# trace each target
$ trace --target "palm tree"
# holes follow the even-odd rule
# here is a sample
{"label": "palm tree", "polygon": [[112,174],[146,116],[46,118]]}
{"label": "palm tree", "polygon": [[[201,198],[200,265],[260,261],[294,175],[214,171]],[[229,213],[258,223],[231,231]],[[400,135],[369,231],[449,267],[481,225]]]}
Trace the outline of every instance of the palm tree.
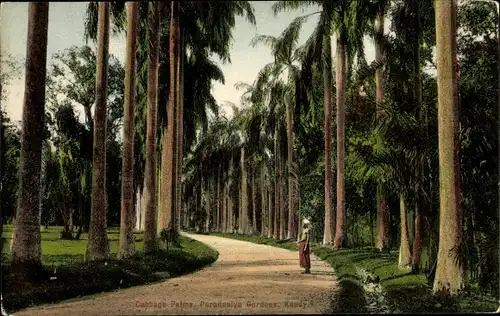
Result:
{"label": "palm tree", "polygon": [[45,86],[46,70],[49,4],[41,2],[37,3],[29,3],[29,8],[25,86],[22,126],[20,164],[18,206],[15,220],[12,247],[12,263],[27,266],[40,267],[41,246],[39,202],[41,161],[42,140],[40,136],[43,132],[45,111]]}
{"label": "palm tree", "polygon": [[324,152],[325,158],[325,219],[323,244],[331,244],[334,230],[332,211],[332,185],[331,160],[331,138],[332,110],[332,93],[331,76],[332,72],[331,59],[331,28],[334,5],[328,1],[280,1],[273,5],[273,10],[275,14],[285,9],[297,9],[302,6],[306,6],[319,5],[322,9],[317,27],[308,41],[306,50],[308,59],[305,63],[312,64],[311,59],[318,58],[318,52],[321,52],[321,59],[323,67],[324,87],[324,132],[325,148]]}
{"label": "palm tree", "polygon": [[139,2],[127,2],[127,34],[126,49],[125,72],[125,86],[123,144],[122,181],[121,208],[120,243],[119,258],[128,258],[132,256],[134,252],[133,219],[134,215],[134,192],[133,190],[134,148],[135,120],[134,115],[136,84],[136,60]]}
{"label": "palm tree", "polygon": [[146,194],[145,198],[146,202],[146,217],[144,235],[144,248],[147,253],[156,250],[156,158],[157,154],[156,149],[156,135],[157,117],[156,113],[157,107],[159,57],[160,5],[160,1],[149,3],[148,48],[148,107],[147,130],[147,148],[145,172],[145,177],[146,181],[145,188]]}
{"label": "palm tree", "polygon": [[98,21],[97,69],[96,82],[96,102],[94,120],[93,154],[92,179],[92,189],[91,216],[87,249],[86,260],[92,261],[99,260],[106,260],[109,256],[109,246],[106,229],[107,196],[106,189],[106,179],[105,175],[106,165],[106,118],[107,114],[106,110],[107,74],[109,38],[109,3],[99,2]]}
{"label": "palm tree", "polygon": [[162,180],[160,195],[160,212],[161,216],[160,223],[160,230],[164,229],[175,230],[176,226],[174,223],[176,223],[173,196],[174,182],[174,161],[175,121],[175,112],[177,92],[176,88],[177,80],[176,74],[177,70],[176,68],[178,56],[178,46],[177,29],[179,26],[179,3],[173,0],[171,3],[169,38],[170,52],[170,88],[168,106],[168,119],[166,136],[163,140],[162,149],[162,169],[161,182]]}
{"label": "palm tree", "polygon": [[[379,223],[377,246],[380,252],[388,250],[388,212],[387,199],[384,186],[380,183],[377,184],[377,212],[379,219],[378,223]],[[375,61],[382,64],[384,57],[384,37],[385,13],[387,4],[387,1],[383,0],[379,1],[380,7],[377,13],[374,23],[375,53]],[[375,74],[376,92],[376,116],[379,117],[382,113],[382,105],[384,100],[383,67],[378,67]]]}
{"label": "palm tree", "polygon": [[[275,62],[267,65],[271,70],[260,72],[257,81],[266,79],[262,76],[268,76],[272,74],[271,80],[276,80],[283,71],[288,70],[289,84],[294,90],[289,90],[284,99],[286,108],[287,144],[287,156],[288,178],[288,203],[289,207],[288,218],[288,239],[295,239],[297,232],[297,220],[296,199],[298,180],[295,168],[293,148],[294,144],[294,125],[295,121],[294,114],[300,106],[301,90],[302,85],[299,68],[295,63],[300,62],[304,51],[304,47],[297,47],[298,38],[303,21],[310,15],[297,18],[283,31],[279,37],[261,35],[256,37],[251,41],[254,45],[260,42],[265,43],[271,47]],[[290,96],[293,92],[293,97]]]}
{"label": "palm tree", "polygon": [[456,39],[457,35],[456,20],[457,5],[455,0],[435,1],[437,78],[438,88],[438,117],[440,204],[440,215],[439,246],[436,271],[433,290],[435,293],[442,292],[453,295],[458,293],[463,287],[465,282],[462,262],[457,259],[462,243],[462,213],[460,183],[459,154],[459,116],[458,81],[457,46]]}

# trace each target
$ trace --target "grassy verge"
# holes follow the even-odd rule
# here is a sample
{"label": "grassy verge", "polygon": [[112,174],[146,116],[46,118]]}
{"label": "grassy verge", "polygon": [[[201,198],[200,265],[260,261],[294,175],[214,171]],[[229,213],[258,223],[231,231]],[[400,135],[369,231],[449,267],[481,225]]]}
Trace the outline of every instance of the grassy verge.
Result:
{"label": "grassy verge", "polygon": [[[106,262],[94,263],[83,263],[83,255],[86,250],[87,240],[69,241],[50,239],[57,227],[50,230],[42,233],[42,249],[45,253],[42,257],[43,268],[37,281],[29,282],[20,282],[19,276],[15,276],[11,273],[9,264],[2,265],[2,284],[4,307],[9,311],[14,311],[41,304],[58,302],[63,300],[151,283],[192,272],[214,262],[219,254],[211,248],[197,241],[184,237],[180,238],[180,247],[147,255],[139,251],[133,258],[126,260],[112,259]],[[114,231],[112,228],[109,233],[111,249],[115,256],[118,248],[113,246]],[[138,251],[142,250],[141,241],[136,241],[136,247]]]}
{"label": "grassy verge", "polygon": [[[498,302],[493,298],[479,294],[475,291],[469,291],[453,299],[445,300],[433,296],[425,274],[413,275],[399,269],[397,262],[397,252],[392,252],[388,254],[381,254],[370,248],[340,250],[336,251],[317,245],[313,245],[312,250],[318,257],[332,265],[336,273],[340,287],[332,303],[331,312],[338,313],[367,312],[363,281],[357,272],[358,268],[363,269],[370,273],[379,277],[386,301],[391,312],[407,313],[464,312],[492,312],[498,308]],[[218,236],[231,238],[279,247],[291,250],[298,250],[296,243],[276,240],[254,236],[246,236],[230,234],[212,234]]]}

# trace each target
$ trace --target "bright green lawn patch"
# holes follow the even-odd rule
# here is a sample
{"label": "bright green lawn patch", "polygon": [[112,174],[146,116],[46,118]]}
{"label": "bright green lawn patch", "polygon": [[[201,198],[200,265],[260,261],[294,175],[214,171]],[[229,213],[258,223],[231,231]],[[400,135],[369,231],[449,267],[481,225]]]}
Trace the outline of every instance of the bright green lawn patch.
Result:
{"label": "bright green lawn patch", "polygon": [[[26,308],[30,306],[70,299],[163,280],[173,277],[192,272],[214,262],[218,256],[217,251],[197,241],[181,236],[179,248],[172,247],[167,251],[159,251],[153,254],[145,254],[141,252],[142,248],[142,238],[141,234],[136,234],[136,247],[137,253],[133,258],[126,260],[112,259],[106,262],[87,263],[83,261],[86,250],[87,240],[72,241],[64,240],[57,240],[61,228],[50,228],[42,233],[42,258],[43,270],[38,275],[37,280],[27,282],[24,275],[16,276],[11,273],[10,265],[6,264],[2,265],[2,288],[5,307],[9,312]],[[118,230],[110,228],[108,236],[110,240],[111,251],[116,255],[118,248]],[[12,233],[11,227],[10,231],[4,232],[4,236],[10,238]],[[7,257],[9,257],[9,247],[6,247]],[[56,280],[49,280],[55,276]],[[58,267],[54,275],[55,267]]]}
{"label": "bright green lawn patch", "polygon": [[[331,264],[334,269],[340,284],[340,290],[332,303],[331,312],[336,313],[367,312],[362,278],[358,275],[357,268],[361,268],[374,275],[378,276],[391,312],[412,313],[426,312],[430,313],[443,312],[492,312],[498,308],[498,302],[493,298],[478,294],[477,291],[470,291],[453,299],[443,300],[432,295],[432,289],[425,274],[411,274],[398,268],[398,251],[392,251],[387,254],[380,254],[372,248],[349,249],[335,250],[312,244],[312,251],[320,258]],[[213,235],[232,238],[294,250],[298,249],[296,243],[252,236],[213,233]]]}

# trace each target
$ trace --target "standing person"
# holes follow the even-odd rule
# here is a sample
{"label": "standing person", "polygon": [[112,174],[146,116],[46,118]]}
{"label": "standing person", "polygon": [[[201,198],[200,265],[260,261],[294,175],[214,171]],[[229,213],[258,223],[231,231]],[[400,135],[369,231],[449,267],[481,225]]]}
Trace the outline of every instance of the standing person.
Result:
{"label": "standing person", "polygon": [[303,274],[310,274],[310,266],[311,268],[310,261],[310,229],[309,225],[310,223],[308,219],[304,219],[303,222],[301,234],[301,238],[299,244],[299,252],[300,266],[301,268],[305,268],[305,271],[301,273]]}

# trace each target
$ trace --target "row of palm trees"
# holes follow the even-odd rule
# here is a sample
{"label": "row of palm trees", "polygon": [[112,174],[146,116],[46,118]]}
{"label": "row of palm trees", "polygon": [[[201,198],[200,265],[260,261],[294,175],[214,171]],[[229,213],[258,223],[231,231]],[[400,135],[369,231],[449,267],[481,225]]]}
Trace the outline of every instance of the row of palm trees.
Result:
{"label": "row of palm trees", "polygon": [[[346,245],[345,220],[345,121],[346,83],[352,73],[351,62],[363,52],[362,38],[364,34],[373,34],[376,44],[376,60],[370,69],[376,72],[377,104],[384,103],[383,71],[384,51],[387,39],[381,34],[389,1],[352,1],[282,1],[274,5],[275,14],[284,9],[296,9],[303,5],[315,5],[320,8],[318,25],[305,45],[290,49],[290,43],[296,43],[301,26],[308,16],[297,18],[278,38],[260,37],[255,41],[270,44],[276,61],[266,66],[259,74],[255,84],[248,86],[245,101],[252,104],[250,108],[236,111],[235,119],[230,121],[219,116],[210,131],[204,135],[183,164],[185,120],[183,116],[184,64],[187,55],[195,55],[206,46],[213,46],[219,55],[228,57],[228,46],[220,40],[234,24],[234,14],[250,16],[248,3],[229,4],[217,9],[220,19],[212,19],[215,8],[211,3],[186,2],[150,3],[148,10],[148,101],[145,188],[146,210],[145,251],[155,250],[157,237],[164,228],[177,234],[182,222],[189,226],[187,212],[180,212],[205,206],[203,218],[205,230],[216,229],[228,232],[252,233],[258,230],[272,238],[296,238],[299,220],[296,200],[299,190],[298,173],[294,159],[294,133],[312,89],[314,72],[321,71],[324,85],[325,209],[323,243],[338,249]],[[436,42],[438,73],[439,113],[440,239],[434,291],[456,292],[464,285],[463,270],[453,258],[461,241],[459,224],[461,216],[457,145],[457,89],[455,0],[436,1]],[[44,110],[45,75],[48,15],[48,4],[30,3],[25,102],[24,106],[19,206],[16,218],[12,254],[14,263],[40,263],[39,203],[37,198],[39,187],[41,145],[37,141]],[[87,260],[109,259],[109,246],[106,233],[106,191],[105,166],[107,57],[111,14],[116,27],[120,27],[120,10],[109,3],[100,3],[90,8],[97,9],[97,69],[92,180],[92,205]],[[133,217],[134,101],[138,18],[141,13],[138,3],[127,3],[127,52],[125,77],[124,140],[120,257],[125,258],[133,254],[132,221]],[[161,148],[156,149],[156,105],[158,101],[159,29],[162,15],[169,24],[169,66],[167,122],[161,126]],[[333,179],[331,171],[332,79],[331,36],[333,31],[337,37],[336,78],[337,175],[336,214],[333,213],[332,196]],[[381,178],[377,185],[377,203],[379,228],[378,249],[387,249],[387,183]],[[208,33],[186,32],[192,22],[181,17],[194,10],[211,22],[217,37]],[[418,262],[421,207],[417,207],[414,255]],[[288,211],[286,211],[284,192],[285,164],[288,171]],[[417,63],[415,70],[415,90],[419,95],[420,67]],[[402,8],[419,12],[415,1],[407,0]],[[423,164],[415,172],[417,177],[422,177],[428,167]],[[261,206],[255,205],[260,181]],[[236,196],[239,200],[238,215],[233,210]],[[215,213],[211,211],[210,196],[216,203]],[[288,72],[288,83],[283,82],[281,73]],[[401,206],[408,197],[405,193],[401,195]],[[228,27],[213,25],[224,20]],[[155,162],[161,150],[161,165]],[[385,114],[380,110],[379,120],[383,120]],[[402,234],[407,226],[404,222],[401,227]],[[232,24],[223,19],[233,17]],[[248,203],[248,195],[252,196],[252,203]]]}
{"label": "row of palm trees", "polygon": [[[110,253],[106,230],[107,197],[106,188],[106,109],[110,29],[121,31],[126,25],[127,37],[126,42],[125,89],[123,128],[123,151],[120,241],[119,258],[128,258],[134,254],[133,222],[134,216],[134,160],[137,156],[134,150],[137,77],[137,68],[144,69],[143,65],[137,65],[137,53],[147,51],[147,116],[145,194],[146,214],[144,238],[146,251],[152,251],[158,248],[157,241],[161,231],[166,230],[178,233],[180,228],[181,182],[181,168],[183,161],[184,122],[193,125],[193,120],[186,120],[183,115],[184,63],[187,57],[196,65],[206,63],[206,55],[210,52],[216,53],[224,60],[229,59],[229,43],[234,25],[234,15],[246,15],[250,23],[256,23],[252,8],[246,0],[228,3],[219,8],[209,3],[171,1],[167,3],[153,2],[142,5],[137,2],[128,2],[125,7],[118,3],[101,2],[89,4],[87,11],[86,36],[97,40],[97,57],[95,103],[93,122],[93,137],[91,214],[86,259],[90,261],[109,259]],[[23,110],[20,189],[12,246],[12,264],[34,266],[40,265],[41,250],[39,200],[40,174],[41,151],[40,134],[43,127],[45,100],[46,57],[48,30],[48,3],[29,3],[28,46],[25,99]],[[214,102],[210,94],[210,81],[218,76],[223,79],[218,68],[204,67],[212,72],[196,80],[195,87],[204,89],[190,98],[199,107],[211,106]],[[168,82],[159,82],[160,54],[161,41],[160,30],[168,20],[169,40],[166,49],[170,55],[167,59],[169,67]],[[160,83],[169,86],[168,101],[165,107],[159,106],[158,96]],[[167,109],[160,127],[162,138],[161,148],[156,149],[158,110]],[[139,21],[146,21],[147,42],[137,36],[144,27]],[[198,11],[206,13],[193,21],[189,19],[181,20],[182,16],[193,16]],[[156,163],[157,153],[161,150],[161,165]],[[211,37],[210,31],[216,32],[217,36]],[[156,181],[158,171],[160,182]]]}
{"label": "row of palm trees", "polygon": [[[284,9],[296,9],[303,5],[315,5],[321,8],[318,26],[304,46],[296,47],[300,26],[309,16],[299,17],[278,37],[262,36],[255,37],[254,44],[261,42],[270,45],[275,61],[264,67],[253,85],[241,83],[237,86],[245,89],[242,102],[252,105],[242,110],[235,109],[235,118],[231,121],[222,116],[216,117],[208,134],[204,136],[186,163],[185,198],[185,209],[192,214],[194,222],[200,229],[252,234],[260,224],[260,235],[282,239],[294,239],[297,235],[299,213],[296,207],[296,197],[299,190],[294,152],[294,129],[298,128],[297,117],[302,114],[301,107],[307,106],[313,82],[310,78],[314,63],[319,64],[323,75],[324,89],[325,218],[324,222],[323,243],[337,249],[346,246],[345,175],[344,163],[345,156],[346,83],[354,73],[350,64],[355,57],[363,54],[362,37],[370,33],[375,42],[376,54],[374,63],[363,71],[358,71],[358,80],[363,83],[370,74],[375,74],[376,126],[389,119],[385,107],[384,74],[385,53],[391,53],[390,38],[384,34],[384,20],[390,7],[396,19],[407,19],[417,24],[407,31],[396,26],[398,34],[413,42],[413,86],[415,97],[414,106],[422,122],[426,122],[422,99],[422,68],[420,64],[420,46],[424,38],[424,24],[430,24],[429,17],[423,17],[424,10],[435,11],[437,68],[439,123],[440,229],[439,246],[433,291],[455,293],[463,288],[465,280],[463,267],[457,258],[461,241],[461,213],[457,142],[458,93],[456,59],[456,2],[451,0],[437,2],[434,10],[428,8],[422,9],[423,4],[413,1],[397,1],[392,8],[389,1],[354,1],[316,2],[282,1],[274,5],[275,14]],[[402,267],[409,265],[418,273],[423,245],[423,218],[425,191],[420,187],[431,170],[425,159],[419,159],[410,181],[400,169],[390,180],[382,174],[376,178],[378,236],[376,246],[381,251],[388,250],[389,239],[388,192],[391,185],[388,181],[398,181],[402,187],[418,185],[414,188],[400,189],[401,234],[400,263]],[[337,155],[336,214],[333,213],[331,160],[332,94],[331,41],[332,29],[337,39],[335,81],[336,101]],[[418,194],[413,232],[415,240],[410,250],[408,234],[407,205],[414,191]],[[287,161],[288,179],[288,201],[284,202],[284,161]],[[282,74],[286,70],[289,79],[284,83]],[[386,146],[382,142],[380,152]]]}

